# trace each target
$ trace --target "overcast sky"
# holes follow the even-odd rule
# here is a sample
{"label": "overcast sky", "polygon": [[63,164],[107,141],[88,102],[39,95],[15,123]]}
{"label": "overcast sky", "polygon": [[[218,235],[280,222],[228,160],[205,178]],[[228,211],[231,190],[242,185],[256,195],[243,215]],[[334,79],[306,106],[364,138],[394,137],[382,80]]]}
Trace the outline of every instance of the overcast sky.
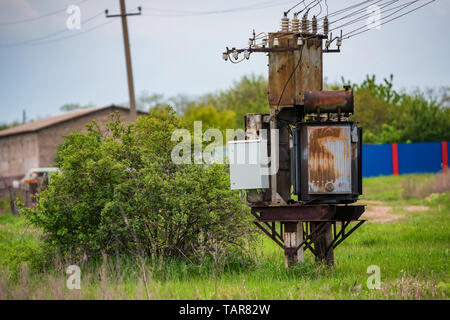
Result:
{"label": "overcast sky", "polygon": [[[106,8],[112,13],[118,12],[120,0],[0,0],[0,123],[21,120],[22,110],[26,109],[28,117],[34,119],[60,113],[60,106],[67,103],[94,104],[99,106],[127,101],[128,97],[124,54],[120,18],[106,19],[102,13]],[[140,5],[144,15],[128,17],[136,95],[145,90],[170,96],[181,93],[193,96],[228,88],[243,75],[253,73],[267,75],[267,56],[255,53],[248,61],[235,65],[220,59],[225,46],[244,47],[253,30],[270,32],[279,30],[281,13],[299,1],[236,0],[220,1],[192,0],[154,1],[146,0],[126,0],[129,11]],[[341,76],[358,83],[368,74],[375,74],[380,79],[393,73],[395,87],[409,89],[450,85],[450,38],[450,0],[437,0],[423,8],[397,20],[343,42],[341,54],[324,54],[324,76],[330,81],[339,81]],[[67,30],[66,23],[68,18],[67,7],[78,3],[81,10],[81,30]],[[329,13],[363,0],[327,0]],[[241,8],[218,14],[186,15],[190,11],[220,11]],[[256,4],[262,4],[260,8],[241,9]],[[40,37],[42,42],[27,42]],[[110,23],[90,30],[106,22]]]}

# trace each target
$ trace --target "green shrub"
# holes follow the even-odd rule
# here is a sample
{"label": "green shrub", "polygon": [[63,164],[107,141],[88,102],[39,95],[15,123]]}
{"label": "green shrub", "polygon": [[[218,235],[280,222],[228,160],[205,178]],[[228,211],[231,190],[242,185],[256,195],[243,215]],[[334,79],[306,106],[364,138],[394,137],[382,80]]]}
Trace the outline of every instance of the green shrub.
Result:
{"label": "green shrub", "polygon": [[181,125],[171,108],[155,110],[147,116],[140,116],[135,124],[123,125],[117,115],[108,125],[105,133],[93,122],[86,133],[75,132],[66,137],[58,152],[57,163],[61,170],[60,174],[53,177],[47,190],[41,193],[36,210],[22,209],[30,221],[44,230],[46,243],[61,254],[76,257],[97,257],[103,254],[131,254],[159,256],[177,256],[193,257],[197,253],[217,253],[218,247],[221,254],[228,252],[231,247],[245,244],[251,229],[247,208],[240,203],[238,195],[229,189],[229,178],[226,167],[222,165],[174,165],[171,160],[172,147],[179,142],[171,141],[172,131]]}

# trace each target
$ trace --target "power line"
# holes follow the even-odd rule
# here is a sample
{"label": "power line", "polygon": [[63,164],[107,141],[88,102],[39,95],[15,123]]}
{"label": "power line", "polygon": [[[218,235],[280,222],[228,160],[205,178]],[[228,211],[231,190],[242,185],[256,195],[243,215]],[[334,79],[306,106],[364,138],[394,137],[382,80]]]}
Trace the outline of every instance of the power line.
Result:
{"label": "power line", "polygon": [[[108,24],[110,22],[106,22],[68,36],[60,37],[46,41],[41,41],[71,31],[68,29],[60,30],[40,37],[13,43],[5,44],[0,44],[0,47],[32,46],[60,41],[74,37],[95,30]],[[271,2],[265,2],[259,4],[236,8],[214,11],[176,11],[177,12],[189,12],[189,15],[193,15],[214,14],[231,12],[245,10],[259,9],[271,6],[277,6],[282,4],[283,2],[275,4]],[[384,0],[367,0],[336,11],[329,14],[329,17],[338,15],[350,10],[369,3],[373,5]],[[388,12],[400,8],[400,9],[385,17],[383,19],[390,17],[420,0],[414,0],[383,11],[380,13]],[[332,24],[359,14],[370,6],[366,6],[329,23]],[[344,34],[345,39],[347,39],[368,31],[372,29],[363,30],[359,32],[357,32],[366,26],[362,26]],[[418,7],[387,21],[383,21],[380,25],[390,22],[419,9],[435,1],[436,0],[432,0]],[[362,20],[368,14],[365,14],[347,22],[330,30],[331,31],[347,26]],[[385,8],[400,0],[391,0],[382,4],[381,8]],[[100,12],[82,22],[87,23],[93,20],[102,14],[102,12]],[[315,2],[317,2],[312,8],[320,3],[315,0],[304,7],[307,8]],[[167,12],[175,12],[175,11],[166,9],[156,9],[159,10],[163,10]],[[56,11],[39,17],[39,18],[50,15],[55,13]],[[300,4],[304,3],[304,1],[300,1],[294,8]],[[80,4],[88,0],[84,0],[77,3]],[[268,5],[268,3],[272,3],[272,5]],[[169,15],[172,16],[179,16],[177,15]]]}
{"label": "power line", "polygon": [[114,20],[110,20],[105,22],[87,29],[74,34],[63,37],[58,38],[40,42],[27,45],[25,46],[34,46],[43,44],[47,44],[49,43],[62,41],[68,39],[93,31],[111,23],[115,22]]}
{"label": "power line", "polygon": [[[380,0],[366,0],[361,2],[350,6],[342,9],[340,9],[331,13],[327,14],[328,19],[329,18],[334,16],[339,15],[345,12],[355,8],[364,4],[369,3],[376,1],[382,1]],[[319,20],[323,19],[325,18],[321,18]]]}
{"label": "power line", "polygon": [[[435,1],[436,0],[432,0],[422,5],[404,13],[393,18],[389,20],[385,21],[380,24],[380,26],[395,20],[406,15],[411,13],[429,4]],[[356,29],[344,35],[348,37],[343,38],[345,39],[348,39],[355,36],[371,30],[373,29],[367,29],[356,33],[352,35],[350,35],[348,34],[350,34],[357,30]]]}
{"label": "power line", "polygon": [[[315,5],[310,8],[308,8],[307,12],[308,14],[310,10],[314,8],[318,5],[319,5],[320,9],[319,13],[316,15],[314,16],[318,17],[322,12],[322,8],[321,1],[323,0],[316,0],[313,2],[317,2]],[[302,11],[304,11],[303,9]]]}
{"label": "power line", "polygon": [[[373,13],[368,13],[367,10],[373,5],[377,4],[384,0],[374,0],[370,1],[365,1],[357,5],[358,6],[365,3],[370,2],[376,1],[369,5],[359,9],[344,16],[338,19],[332,21],[328,24],[331,25],[336,24],[336,22],[353,18],[353,19],[346,22],[329,30],[330,32],[343,27],[351,25],[360,21],[365,18],[369,17]],[[381,11],[380,14],[388,12],[398,8],[404,8],[420,0],[415,0],[384,10]],[[382,9],[390,6],[396,3],[401,0],[391,0],[378,5]],[[347,7],[350,8],[352,7]]]}
{"label": "power line", "polygon": [[[367,12],[361,16],[356,18],[336,27],[333,28],[329,31],[333,31],[341,28],[355,23],[367,18],[373,14],[372,12],[367,13]],[[380,14],[385,13],[398,8],[401,7],[403,8],[410,5],[415,2],[419,1],[420,0],[416,0],[408,3],[406,3],[381,11],[380,10]],[[394,4],[395,3],[399,1],[400,0],[392,0],[380,7],[380,9],[383,9]],[[334,23],[338,21],[338,20],[334,21],[332,22]]]}
{"label": "power line", "polygon": [[[64,12],[65,12],[67,8],[63,8],[58,10],[41,15],[37,17],[24,19],[20,20],[5,22],[0,22],[0,26],[12,25],[30,22],[42,19],[59,13]],[[89,0],[82,0],[77,3],[74,5],[79,5]]]}
{"label": "power line", "polygon": [[[384,1],[382,0],[376,0],[375,2],[370,5],[364,7],[356,10],[356,11],[351,12],[344,16],[338,19],[329,22],[330,25],[339,21],[347,19],[359,14],[362,12],[366,11],[371,5],[375,5],[378,3]],[[397,0],[390,0],[393,1],[399,1]]]}
{"label": "power line", "polygon": [[220,10],[206,11],[197,11],[179,10],[163,9],[147,7],[142,8],[154,12],[160,12],[158,13],[142,14],[148,16],[167,16],[174,17],[189,16],[208,15],[228,13],[235,12],[244,11],[248,11],[273,7],[282,5],[293,1],[279,1],[274,3],[273,1],[269,1],[261,3],[245,6],[234,8]]}
{"label": "power line", "polygon": [[[43,36],[18,42],[6,44],[0,44],[0,47],[14,47],[24,45],[28,45],[26,44],[31,43],[47,39],[57,35],[65,33],[72,30],[66,28]],[[103,14],[103,12],[100,12],[83,21],[82,20],[83,24],[87,23],[93,20]]]}
{"label": "power line", "polygon": [[358,7],[362,5],[371,3],[375,1],[379,2],[379,0],[366,0],[355,4],[336,11],[329,14],[329,18],[330,17],[340,14],[344,12]]}
{"label": "power line", "polygon": [[309,11],[309,10],[315,7],[315,5],[316,7],[318,3],[316,3],[313,7],[309,8],[310,5],[318,1],[316,0],[314,0],[312,1],[301,10],[296,13],[297,15],[306,10],[307,10],[308,13]]}
{"label": "power line", "polygon": [[[382,18],[385,19],[393,15],[398,12],[399,12],[409,6],[410,6],[415,3],[421,0],[415,0],[408,3],[401,5],[401,8],[388,15]],[[359,27],[345,34],[348,34],[346,35],[353,33],[366,27],[368,27],[365,25],[360,27]]]}
{"label": "power line", "polygon": [[321,15],[322,11],[322,7],[321,2],[323,0],[318,0],[318,3],[320,7],[320,9],[319,13],[315,16],[319,17]]}
{"label": "power line", "polygon": [[303,3],[304,6],[306,6],[305,4],[305,0],[303,0],[299,2],[286,11],[285,14],[286,15],[292,10],[302,3]]}

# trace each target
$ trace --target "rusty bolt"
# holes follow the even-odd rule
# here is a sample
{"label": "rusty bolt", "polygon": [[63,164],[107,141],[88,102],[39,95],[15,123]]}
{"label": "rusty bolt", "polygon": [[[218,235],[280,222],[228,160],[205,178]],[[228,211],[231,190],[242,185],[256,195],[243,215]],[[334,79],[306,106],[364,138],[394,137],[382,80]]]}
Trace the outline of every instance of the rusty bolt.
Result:
{"label": "rusty bolt", "polygon": [[325,188],[327,192],[332,192],[334,190],[334,186],[333,183],[329,182],[327,184],[326,182]]}

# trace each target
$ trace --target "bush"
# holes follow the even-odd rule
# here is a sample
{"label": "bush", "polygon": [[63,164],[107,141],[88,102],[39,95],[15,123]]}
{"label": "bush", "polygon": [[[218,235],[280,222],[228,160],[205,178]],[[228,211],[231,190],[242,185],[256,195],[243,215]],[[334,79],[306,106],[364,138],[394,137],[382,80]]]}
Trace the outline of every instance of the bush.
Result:
{"label": "bush", "polygon": [[45,242],[63,255],[97,257],[103,254],[131,254],[159,256],[172,256],[181,255],[191,258],[201,247],[204,253],[217,251],[217,243],[222,244],[221,250],[227,251],[233,246],[243,245],[251,232],[247,208],[240,203],[238,195],[229,189],[229,178],[225,165],[174,165],[171,160],[171,150],[178,142],[171,141],[172,131],[181,125],[171,108],[155,110],[147,116],[140,116],[135,124],[122,125],[117,114],[103,133],[96,123],[89,124],[87,133],[75,132],[66,137],[58,152],[57,163],[62,173],[53,177],[47,190],[41,193],[36,210],[22,209],[33,224],[42,228],[46,235]]}

